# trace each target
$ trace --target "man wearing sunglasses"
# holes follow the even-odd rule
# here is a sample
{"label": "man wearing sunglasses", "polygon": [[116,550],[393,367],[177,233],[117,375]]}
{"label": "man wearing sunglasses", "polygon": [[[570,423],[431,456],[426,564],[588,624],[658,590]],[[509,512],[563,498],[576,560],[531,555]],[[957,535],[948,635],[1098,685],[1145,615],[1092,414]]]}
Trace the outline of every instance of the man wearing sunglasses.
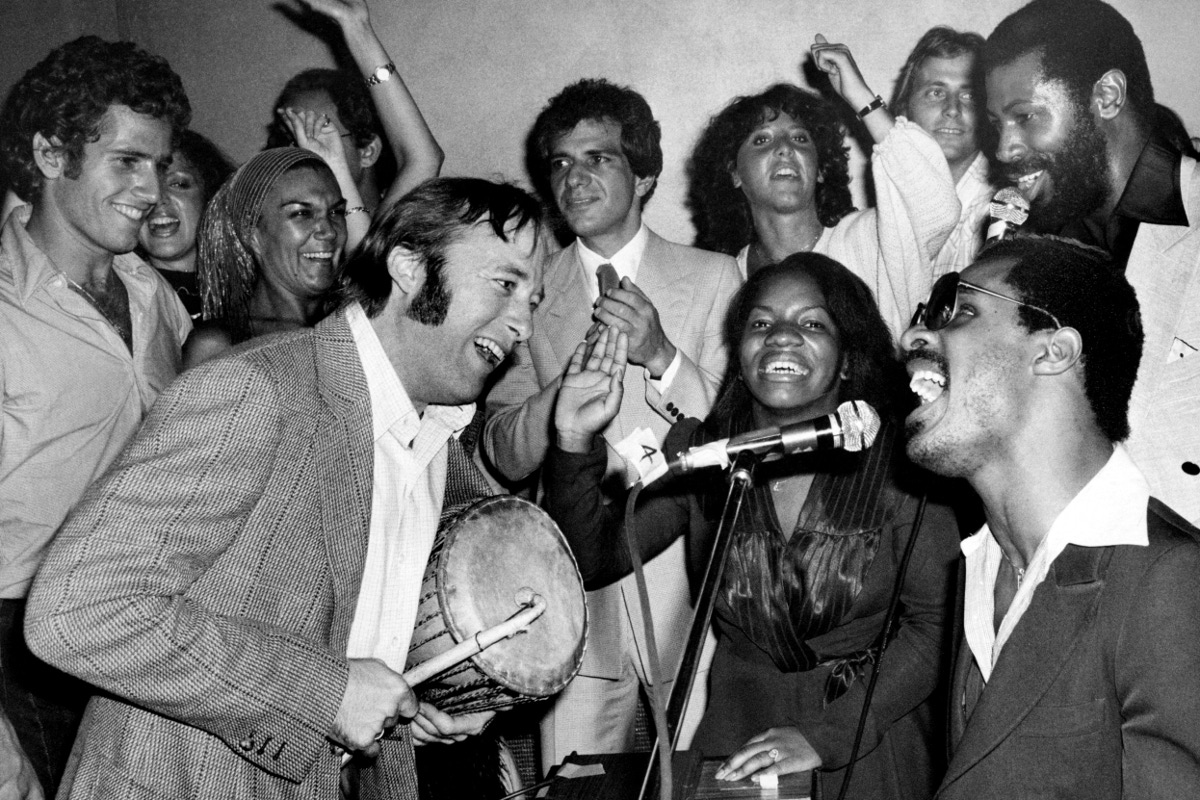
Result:
{"label": "man wearing sunglasses", "polygon": [[1146,332],[1145,348],[1129,413],[1132,433],[1127,446],[1156,494],[1195,524],[1200,524],[1200,301],[1200,164],[1184,130],[1157,106],[1143,46],[1127,19],[1101,0],[1035,0],[1003,20],[988,39],[982,52],[989,116],[997,134],[996,156],[1005,179],[1019,188],[1032,206],[1027,229],[1066,236],[1103,248],[1137,291]]}
{"label": "man wearing sunglasses", "polygon": [[961,616],[951,691],[951,762],[937,798],[1135,798],[1200,797],[1200,584],[1200,532],[1151,495],[1146,480],[1120,442],[1129,435],[1127,411],[1144,339],[1134,290],[1102,251],[1055,237],[1017,237],[995,245],[960,275],[952,272],[939,280],[901,341],[918,407],[905,421],[910,459],[940,474],[967,479],[983,501],[987,524],[962,544]]}

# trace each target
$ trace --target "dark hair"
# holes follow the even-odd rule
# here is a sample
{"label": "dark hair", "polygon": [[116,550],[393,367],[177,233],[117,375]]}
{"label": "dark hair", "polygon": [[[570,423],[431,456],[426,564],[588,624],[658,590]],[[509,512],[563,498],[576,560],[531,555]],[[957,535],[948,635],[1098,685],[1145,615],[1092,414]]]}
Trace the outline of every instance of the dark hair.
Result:
{"label": "dark hair", "polygon": [[1120,69],[1126,77],[1128,105],[1143,126],[1154,124],[1154,92],[1142,44],[1128,21],[1110,5],[1099,0],[1035,0],[1004,19],[987,39],[983,51],[984,69],[988,71],[1011,62],[1029,53],[1038,53],[1045,79],[1063,81],[1077,106],[1087,107],[1095,83],[1108,69]]}
{"label": "dark hair", "polygon": [[28,72],[12,88],[0,119],[0,154],[5,182],[25,201],[34,201],[44,179],[33,158],[32,139],[39,132],[50,142],[58,141],[66,158],[65,176],[72,179],[79,177],[85,144],[99,140],[101,120],[112,105],[125,105],[135,112],[168,122],[175,137],[190,121],[191,109],[180,79],[162,57],[149,54],[131,42],[108,42],[95,36],[82,36],[54,50]]}
{"label": "dark hair", "polygon": [[203,200],[206,204],[233,172],[236,167],[219,147],[200,133],[187,128],[181,132],[175,146],[175,152],[183,155],[194,168],[201,183]]}
{"label": "dark hair", "polygon": [[837,330],[841,353],[846,365],[847,377],[841,382],[838,403],[852,399],[863,400],[875,407],[883,417],[896,413],[903,371],[896,357],[893,338],[881,315],[873,295],[864,282],[836,260],[819,253],[801,252],[789,256],[779,263],[764,267],[751,274],[732,300],[725,319],[724,331],[729,353],[729,364],[709,419],[725,420],[745,413],[753,401],[742,378],[739,352],[747,320],[764,287],[778,276],[801,275],[812,279],[824,296],[826,307]]}
{"label": "dark hair", "polygon": [[[569,133],[583,120],[610,121],[620,126],[622,150],[637,178],[656,177],[662,172],[663,162],[660,127],[644,97],[629,87],[614,84],[604,79],[583,79],[566,87],[549,101],[535,120],[531,136],[538,161],[538,173],[543,176],[549,175],[549,158],[559,138]],[[643,208],[656,188],[653,184],[642,198]]]}
{"label": "dark hair", "polygon": [[964,55],[977,56],[984,44],[984,39],[980,34],[973,32],[961,32],[946,26],[935,26],[924,33],[910,53],[897,78],[890,106],[896,114],[906,114],[914,85],[916,73],[928,58],[952,59]]}
{"label": "dark hair", "polygon": [[374,219],[363,241],[340,268],[333,290],[335,301],[342,304],[358,300],[371,318],[382,312],[391,293],[392,281],[386,267],[387,257],[394,247],[403,247],[420,256],[426,268],[426,284],[409,309],[410,316],[425,324],[438,325],[444,320],[450,297],[442,275],[447,247],[466,229],[480,222],[487,222],[497,237],[510,242],[508,227],[520,230],[532,224],[536,240],[542,232],[541,208],[536,199],[516,186],[474,178],[436,178],[424,182]]}
{"label": "dark hair", "polygon": [[830,228],[854,209],[849,188],[848,149],[844,144],[845,128],[834,107],[819,96],[793,85],[774,84],[759,95],[737,97],[709,121],[696,146],[688,165],[689,182],[688,203],[697,232],[696,246],[732,255],[756,238],[748,202],[742,191],[733,185],[731,177],[740,147],[753,130],[765,121],[786,113],[806,128],[816,144],[819,172],[823,180],[817,185],[815,199],[821,224]]}
{"label": "dark hair", "polygon": [[[1015,292],[1016,298],[1051,312],[1063,325],[1076,329],[1082,338],[1085,392],[1099,428],[1112,442],[1121,441],[1129,436],[1128,407],[1142,352],[1143,333],[1136,293],[1106,252],[1061,237],[1022,235],[1006,238],[986,249],[977,262],[1011,259],[1015,261],[1004,280]],[[1053,326],[1045,314],[1024,306],[1019,308],[1019,320],[1031,332]]]}
{"label": "dark hair", "polygon": [[289,130],[274,111],[292,104],[298,95],[308,92],[324,92],[336,108],[339,119],[353,138],[356,147],[360,148],[369,145],[375,136],[383,138],[379,122],[366,85],[358,75],[346,71],[326,68],[311,68],[298,73],[287,82],[279,94],[272,108],[272,118],[267,127],[268,133],[266,148],[293,146],[294,142]]}

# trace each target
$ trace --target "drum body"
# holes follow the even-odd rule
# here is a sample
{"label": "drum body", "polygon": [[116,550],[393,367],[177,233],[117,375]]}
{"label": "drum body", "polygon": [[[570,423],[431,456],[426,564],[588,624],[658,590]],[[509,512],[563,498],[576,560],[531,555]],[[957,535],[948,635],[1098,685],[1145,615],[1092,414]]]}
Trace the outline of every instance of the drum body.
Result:
{"label": "drum body", "polygon": [[547,608],[526,630],[496,644],[417,687],[418,697],[449,714],[494,710],[555,695],[567,685],[580,668],[586,644],[586,607],[582,579],[565,539],[549,516],[534,504],[513,496],[494,496],[470,505],[438,534],[427,568],[406,670],[517,614],[531,590],[545,600]]}

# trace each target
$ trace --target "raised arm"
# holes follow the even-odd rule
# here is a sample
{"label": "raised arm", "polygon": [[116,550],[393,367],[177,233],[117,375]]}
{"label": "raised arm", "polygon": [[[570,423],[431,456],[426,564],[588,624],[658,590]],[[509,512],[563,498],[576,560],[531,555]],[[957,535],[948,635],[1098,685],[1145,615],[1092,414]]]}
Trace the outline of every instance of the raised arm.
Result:
{"label": "raised arm", "polygon": [[[585,358],[586,344],[581,344],[573,354],[559,392],[555,410],[555,441],[548,454],[544,479],[546,508],[567,537],[588,589],[600,588],[628,574],[633,567],[622,534],[623,508],[603,502],[601,487],[607,461],[606,448],[599,434],[620,409],[627,343],[624,332],[616,336],[611,327],[602,332],[592,353]],[[687,528],[688,510],[687,497],[675,494],[660,495],[656,493],[639,504],[635,523],[643,557],[649,559],[663,550]]]}
{"label": "raised arm", "polygon": [[861,118],[875,142],[880,143],[885,139],[895,121],[892,115],[883,104],[865,114],[860,113],[876,101],[877,95],[867,85],[847,45],[839,43],[829,43],[822,34],[817,34],[814,43],[810,48],[815,65],[829,76],[832,87]]}
{"label": "raised arm", "polygon": [[[380,208],[385,208],[422,182],[439,174],[444,155],[400,73],[395,70],[386,79],[369,86],[370,94],[390,147],[396,158],[398,170],[394,182],[384,193]],[[364,79],[372,76],[378,68],[395,64],[372,28],[366,0],[301,0],[307,7],[332,19],[338,24],[350,53]]]}
{"label": "raised arm", "polygon": [[363,203],[359,190],[351,174],[340,139],[340,134],[328,116],[306,109],[281,108],[277,110],[292,136],[297,146],[314,152],[324,160],[335,176],[347,210],[355,210],[345,216],[347,236],[345,248],[347,253],[353,250],[365,235],[370,223],[370,217],[361,211]]}

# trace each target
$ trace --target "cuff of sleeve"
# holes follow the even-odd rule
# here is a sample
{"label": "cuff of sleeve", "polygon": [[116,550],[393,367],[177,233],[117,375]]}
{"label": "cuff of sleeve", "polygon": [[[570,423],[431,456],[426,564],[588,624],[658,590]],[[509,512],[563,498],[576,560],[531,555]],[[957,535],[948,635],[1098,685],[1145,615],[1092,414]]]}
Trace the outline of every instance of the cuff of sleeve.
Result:
{"label": "cuff of sleeve", "polygon": [[656,379],[651,376],[648,370],[644,371],[647,382],[650,386],[661,394],[664,394],[670,387],[680,368],[682,360],[682,351],[676,346],[676,352],[668,368],[664,371],[663,375]]}

